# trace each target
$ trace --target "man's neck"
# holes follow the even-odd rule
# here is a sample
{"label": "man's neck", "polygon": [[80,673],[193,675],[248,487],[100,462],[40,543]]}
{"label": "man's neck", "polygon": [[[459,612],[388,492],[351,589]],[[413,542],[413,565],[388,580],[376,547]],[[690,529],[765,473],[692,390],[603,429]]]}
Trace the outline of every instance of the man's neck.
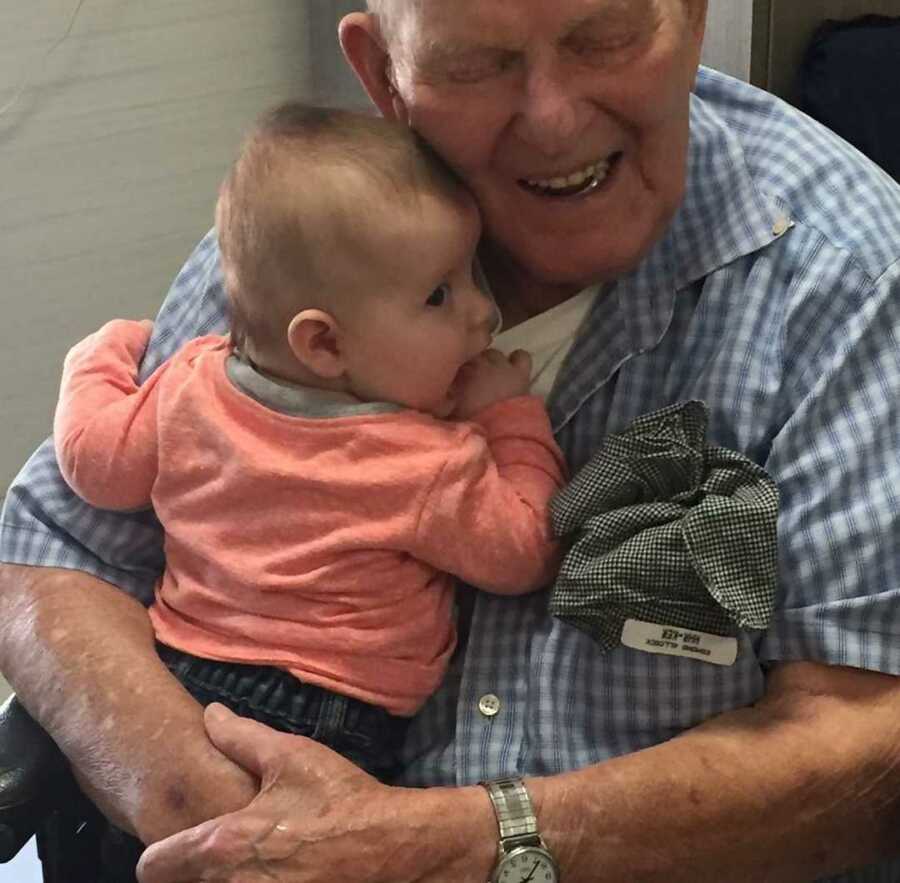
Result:
{"label": "man's neck", "polygon": [[556,284],[537,279],[501,252],[484,244],[478,253],[482,267],[503,318],[503,329],[507,330],[545,312],[577,295],[586,286],[576,283]]}

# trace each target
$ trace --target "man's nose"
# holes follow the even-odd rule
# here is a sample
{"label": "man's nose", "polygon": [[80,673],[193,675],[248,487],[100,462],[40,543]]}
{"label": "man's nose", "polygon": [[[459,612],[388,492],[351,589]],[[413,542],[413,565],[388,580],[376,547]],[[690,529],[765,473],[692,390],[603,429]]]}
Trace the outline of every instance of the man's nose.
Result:
{"label": "man's nose", "polygon": [[516,123],[516,132],[523,141],[550,157],[568,151],[582,128],[587,114],[587,102],[578,95],[576,77],[565,71],[560,63],[547,62],[533,67],[524,81]]}

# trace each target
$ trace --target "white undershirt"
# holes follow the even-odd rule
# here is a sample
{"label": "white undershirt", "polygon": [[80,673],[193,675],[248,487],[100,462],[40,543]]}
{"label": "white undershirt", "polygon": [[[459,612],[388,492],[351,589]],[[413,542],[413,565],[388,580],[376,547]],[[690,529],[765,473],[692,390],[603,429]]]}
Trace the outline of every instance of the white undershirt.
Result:
{"label": "white undershirt", "polygon": [[492,346],[507,355],[520,348],[530,352],[532,359],[531,393],[547,401],[560,369],[574,342],[577,332],[588,315],[600,290],[601,285],[593,285],[553,308],[529,319],[507,331],[498,334]]}

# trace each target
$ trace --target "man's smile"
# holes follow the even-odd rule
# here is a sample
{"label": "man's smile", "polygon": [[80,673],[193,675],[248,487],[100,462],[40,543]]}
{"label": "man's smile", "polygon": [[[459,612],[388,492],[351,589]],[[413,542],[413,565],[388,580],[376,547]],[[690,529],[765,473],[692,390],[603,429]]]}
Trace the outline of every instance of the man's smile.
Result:
{"label": "man's smile", "polygon": [[519,186],[536,195],[553,198],[579,196],[584,196],[598,189],[608,178],[621,158],[622,152],[616,152],[604,158],[565,175],[561,174],[548,177],[532,177],[518,180]]}

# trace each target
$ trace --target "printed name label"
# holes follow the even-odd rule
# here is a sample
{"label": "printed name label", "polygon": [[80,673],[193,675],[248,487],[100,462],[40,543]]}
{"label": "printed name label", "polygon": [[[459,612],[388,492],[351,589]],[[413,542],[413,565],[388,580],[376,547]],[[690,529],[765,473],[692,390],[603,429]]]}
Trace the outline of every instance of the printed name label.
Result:
{"label": "printed name label", "polygon": [[630,648],[647,652],[695,659],[711,664],[730,667],[736,661],[738,642],[735,637],[721,636],[674,626],[661,625],[628,618],[624,625],[621,638],[622,644]]}

